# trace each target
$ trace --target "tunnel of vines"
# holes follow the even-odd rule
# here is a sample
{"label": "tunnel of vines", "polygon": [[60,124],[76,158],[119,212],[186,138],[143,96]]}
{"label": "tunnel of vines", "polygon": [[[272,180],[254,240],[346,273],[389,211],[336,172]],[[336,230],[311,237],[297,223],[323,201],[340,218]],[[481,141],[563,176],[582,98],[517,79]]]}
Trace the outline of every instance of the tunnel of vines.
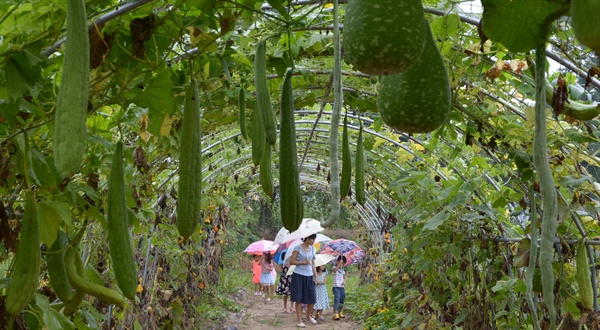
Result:
{"label": "tunnel of vines", "polygon": [[[346,234],[364,247],[367,257],[356,268],[365,289],[352,293],[354,317],[364,329],[561,329],[600,328],[596,266],[600,252],[600,181],[598,117],[600,113],[600,25],[591,18],[575,24],[578,6],[597,6],[593,0],[440,0],[374,1],[391,12],[410,2],[420,7],[446,71],[429,73],[401,93],[409,101],[437,100],[426,78],[448,75],[450,111],[442,124],[425,133],[392,129],[380,113],[383,84],[394,75],[360,72],[343,45],[349,2],[369,6],[368,0],[187,0],[163,1],[5,0],[0,4],[0,325],[17,329],[60,329],[157,328],[216,328],[233,308],[221,298],[225,270],[242,261],[241,252],[251,241],[273,237],[281,226],[298,228],[282,211],[289,193],[297,194],[302,207],[299,217],[318,219],[328,229]],[[291,189],[288,169],[281,160],[296,159],[299,189]],[[293,118],[296,153],[286,145],[285,133],[292,136],[284,118],[288,107]],[[381,21],[365,27],[373,38],[400,22]],[[273,122],[254,123],[265,105]],[[350,180],[350,190],[340,198],[340,178]],[[595,32],[596,44],[591,43],[579,31]],[[113,255],[115,250],[134,252],[130,257]],[[261,43],[264,47],[264,68],[258,60]],[[62,288],[54,272],[66,277]],[[367,50],[378,42],[358,45]],[[344,121],[349,142],[344,145]],[[268,157],[268,173],[262,167]]]}

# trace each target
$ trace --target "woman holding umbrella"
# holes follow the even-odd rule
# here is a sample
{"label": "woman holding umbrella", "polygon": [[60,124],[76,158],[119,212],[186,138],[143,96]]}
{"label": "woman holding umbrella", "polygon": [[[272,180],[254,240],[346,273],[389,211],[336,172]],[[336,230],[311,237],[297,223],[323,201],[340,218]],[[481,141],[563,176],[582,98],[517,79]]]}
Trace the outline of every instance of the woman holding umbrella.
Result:
{"label": "woman holding umbrella", "polygon": [[314,305],[316,301],[315,283],[316,279],[315,250],[313,246],[316,238],[316,233],[304,238],[302,243],[296,246],[293,250],[290,259],[290,264],[296,266],[292,275],[291,288],[291,301],[296,303],[296,313],[298,321],[297,327],[306,327],[302,321],[302,304],[307,304],[307,318],[311,323],[316,324],[317,322],[312,316]]}

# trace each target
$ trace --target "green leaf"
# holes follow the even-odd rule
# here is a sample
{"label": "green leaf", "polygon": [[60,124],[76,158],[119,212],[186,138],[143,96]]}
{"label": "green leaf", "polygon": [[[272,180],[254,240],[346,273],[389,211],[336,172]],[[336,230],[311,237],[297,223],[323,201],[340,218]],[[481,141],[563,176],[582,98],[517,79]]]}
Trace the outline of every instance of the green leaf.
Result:
{"label": "green leaf", "polygon": [[173,83],[169,74],[164,70],[150,81],[144,90],[141,97],[143,100],[138,103],[136,98],[136,103],[141,106],[147,106],[150,110],[148,114],[150,121],[148,128],[148,131],[155,136],[160,136],[165,115],[169,114],[173,114],[175,107],[174,99],[171,92],[173,87]]}
{"label": "green leaf", "polygon": [[41,227],[45,229],[40,231],[40,238],[42,242],[49,246],[54,242],[57,236],[58,229],[61,224],[70,224],[72,216],[69,204],[65,202],[51,201],[41,201],[39,204],[39,209],[44,211],[39,213]]}
{"label": "green leaf", "polygon": [[150,81],[146,87],[143,94],[146,99],[151,110],[160,111],[164,113],[171,113],[173,109],[174,105],[173,99],[171,93],[173,87],[173,83],[170,78],[170,75],[166,72],[162,72]]}
{"label": "green leaf", "polygon": [[31,166],[35,174],[36,180],[38,184],[42,187],[51,188],[57,186],[57,175],[51,160],[43,155],[43,154],[36,150],[32,148],[30,155],[31,162]]}
{"label": "green leaf", "polygon": [[288,20],[291,18],[290,17],[286,10],[285,5],[287,2],[286,0],[267,0],[268,3],[281,15],[286,19],[284,20]]}
{"label": "green leaf", "polygon": [[502,208],[507,205],[508,205],[509,201],[508,201],[503,197],[505,196],[501,196],[495,200],[492,206],[492,207],[497,208]]}
{"label": "green leaf", "polygon": [[427,221],[422,229],[427,230],[435,230],[441,225],[449,218],[449,214],[446,213],[445,208]]}
{"label": "green leaf", "polygon": [[13,99],[17,99],[27,92],[32,89],[41,78],[41,68],[35,63],[31,63],[30,59],[22,54],[15,54],[6,60],[6,73],[7,85],[10,95]]}
{"label": "green leaf", "polygon": [[46,329],[61,329],[66,330],[75,329],[74,324],[64,315],[50,306],[48,299],[49,298],[45,296],[37,293],[35,295],[36,306],[40,309],[42,318]]}
{"label": "green leaf", "polygon": [[[2,99],[8,99],[8,95],[6,97],[0,95],[0,110],[0,121],[3,125],[1,126],[9,126],[12,128],[17,122],[17,115],[19,112],[19,107],[20,99],[15,102],[6,102]],[[1,132],[2,134],[6,134],[5,132]]]}
{"label": "green leaf", "polygon": [[466,203],[468,198],[467,197],[464,193],[460,192],[459,192],[454,195],[453,195],[451,200],[449,204],[448,205],[449,208],[462,207]]}
{"label": "green leaf", "polygon": [[497,281],[495,286],[491,288],[493,292],[509,292],[513,289],[512,288],[517,281],[517,279],[516,278],[512,278],[508,280],[501,280]]}
{"label": "green leaf", "polygon": [[526,52],[536,47],[546,41],[550,26],[552,22],[568,12],[569,4],[562,0],[482,0],[484,10],[482,18],[482,24],[484,33],[490,40],[502,43],[506,47],[513,52]]}
{"label": "green leaf", "polygon": [[373,121],[373,127],[376,132],[379,132],[381,130],[383,123],[381,117],[376,117]]}
{"label": "green leaf", "polygon": [[210,12],[213,6],[214,8],[214,4],[215,0],[189,0],[191,1],[186,1],[186,5],[187,4],[198,9],[204,13]]}
{"label": "green leaf", "polygon": [[459,31],[460,23],[460,17],[456,14],[450,14],[436,19],[432,21],[430,25],[432,31],[438,40],[444,40],[449,37],[454,35]]}
{"label": "green leaf", "polygon": [[565,176],[562,176],[560,182],[561,180],[561,186],[580,187],[583,183],[588,182],[593,183],[594,181],[593,177],[587,176],[576,177],[569,175]]}
{"label": "green leaf", "polygon": [[595,138],[587,134],[583,134],[581,131],[573,129],[568,129],[566,130],[565,131],[565,135],[572,141],[580,144],[592,142],[595,142],[596,140]]}

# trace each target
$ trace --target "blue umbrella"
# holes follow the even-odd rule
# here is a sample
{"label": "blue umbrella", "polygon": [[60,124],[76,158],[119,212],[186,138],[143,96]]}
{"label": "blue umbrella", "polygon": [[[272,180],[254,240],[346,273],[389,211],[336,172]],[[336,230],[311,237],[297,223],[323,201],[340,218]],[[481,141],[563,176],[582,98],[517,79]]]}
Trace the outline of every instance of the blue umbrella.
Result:
{"label": "blue umbrella", "polygon": [[278,264],[283,264],[285,258],[285,254],[288,249],[284,249],[281,251],[276,253],[274,257],[274,262]]}

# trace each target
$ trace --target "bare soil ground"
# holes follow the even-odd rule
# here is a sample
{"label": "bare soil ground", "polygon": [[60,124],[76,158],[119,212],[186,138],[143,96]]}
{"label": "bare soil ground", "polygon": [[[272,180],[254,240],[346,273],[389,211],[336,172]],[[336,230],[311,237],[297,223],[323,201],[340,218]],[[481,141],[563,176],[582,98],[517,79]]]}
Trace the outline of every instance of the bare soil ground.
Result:
{"label": "bare soil ground", "polygon": [[[238,296],[245,307],[239,312],[233,314],[229,317],[226,330],[262,330],[301,329],[296,327],[297,321],[295,313],[283,313],[283,299],[279,296],[272,297],[270,302],[266,302],[262,296],[255,296],[251,293],[249,294],[244,291]],[[338,320],[333,320],[333,309],[324,310],[324,321],[318,321],[318,324],[312,324],[303,316],[305,325],[307,330],[357,330],[362,329],[360,323],[353,321],[352,317],[349,313],[345,313],[346,318]],[[330,299],[334,298],[330,294]]]}

